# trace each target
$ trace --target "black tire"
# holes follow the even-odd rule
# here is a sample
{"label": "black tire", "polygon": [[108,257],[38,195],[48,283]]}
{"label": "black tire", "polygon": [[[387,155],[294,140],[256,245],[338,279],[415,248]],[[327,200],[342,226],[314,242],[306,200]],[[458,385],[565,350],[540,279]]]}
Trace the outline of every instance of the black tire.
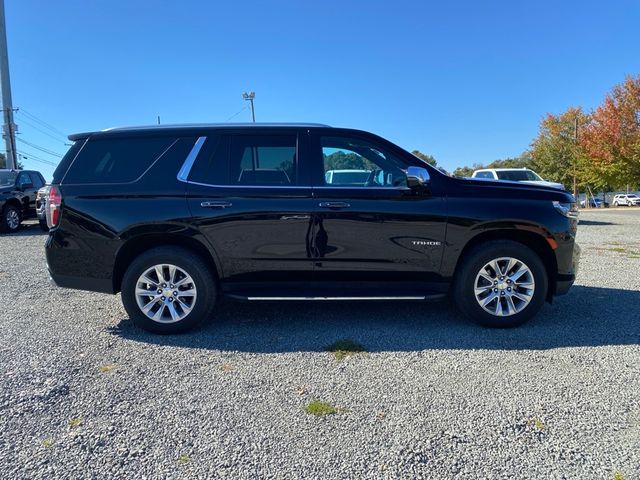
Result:
{"label": "black tire", "polygon": [[42,231],[48,232],[49,230],[46,220],[39,220],[39,225]]}
{"label": "black tire", "polygon": [[[489,241],[478,245],[468,252],[462,260],[456,275],[453,293],[456,306],[468,317],[475,322],[488,327],[509,328],[521,325],[537,314],[544,304],[548,288],[548,276],[544,265],[541,259],[533,250],[518,242],[507,240],[500,240],[496,241]],[[502,257],[511,257],[524,263],[529,269],[536,285],[530,302],[521,311],[507,316],[499,316],[491,314],[481,307],[475,295],[475,284],[476,278],[483,267],[490,261]]]}
{"label": "black tire", "polygon": [[[21,221],[21,217],[19,209],[13,205],[6,205],[2,212],[2,216],[0,220],[0,228],[3,232],[12,233],[19,231]],[[10,217],[13,217],[14,221],[11,221]],[[15,218],[17,218],[17,225],[15,222]]]}
{"label": "black tire", "polygon": [[[217,294],[216,282],[215,277],[209,265],[199,256],[186,249],[173,246],[165,246],[152,249],[142,254],[133,261],[128,268],[123,278],[121,291],[122,301],[125,309],[136,326],[153,333],[164,334],[174,334],[186,332],[213,315]],[[193,280],[197,294],[192,310],[183,318],[173,323],[161,323],[146,316],[138,305],[135,293],[137,281],[146,270],[158,264],[169,264],[177,266],[189,275]]]}

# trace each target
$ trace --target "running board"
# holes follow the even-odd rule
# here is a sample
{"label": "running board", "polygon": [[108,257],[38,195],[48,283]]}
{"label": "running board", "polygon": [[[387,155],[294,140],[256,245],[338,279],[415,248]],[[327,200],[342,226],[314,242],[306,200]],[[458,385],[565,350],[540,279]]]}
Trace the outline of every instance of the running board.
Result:
{"label": "running board", "polygon": [[439,294],[416,296],[351,296],[347,297],[343,296],[246,296],[227,294],[227,296],[231,298],[252,301],[419,301],[440,299],[446,297],[446,294]]}

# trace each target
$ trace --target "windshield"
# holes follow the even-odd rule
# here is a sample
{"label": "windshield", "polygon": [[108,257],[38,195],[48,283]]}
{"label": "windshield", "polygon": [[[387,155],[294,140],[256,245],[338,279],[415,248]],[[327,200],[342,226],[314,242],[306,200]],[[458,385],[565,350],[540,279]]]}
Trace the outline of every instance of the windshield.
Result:
{"label": "windshield", "polygon": [[534,172],[530,170],[508,170],[506,171],[497,171],[496,174],[500,180],[519,181],[542,181],[542,179]]}
{"label": "windshield", "polygon": [[637,195],[633,194],[629,194],[628,193],[627,198],[638,198]]}
{"label": "windshield", "polygon": [[9,186],[14,186],[17,175],[17,172],[13,171],[0,171],[0,187]]}

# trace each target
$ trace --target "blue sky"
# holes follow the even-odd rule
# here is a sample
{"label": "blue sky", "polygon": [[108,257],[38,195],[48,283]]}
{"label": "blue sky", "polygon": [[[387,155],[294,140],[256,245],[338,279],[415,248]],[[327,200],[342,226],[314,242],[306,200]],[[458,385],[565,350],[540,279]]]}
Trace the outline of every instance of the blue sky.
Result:
{"label": "blue sky", "polygon": [[[5,0],[14,107],[19,107],[65,133],[105,128],[111,126],[155,123],[158,114],[164,123],[226,121],[246,105],[241,96],[244,90],[255,90],[257,121],[312,121],[373,131],[410,150],[415,149],[434,155],[446,169],[517,155],[526,149],[537,131],[538,123],[545,112],[559,112],[571,105],[596,106],[607,91],[629,74],[640,74],[640,3],[633,0],[587,1],[347,1],[297,1],[243,2],[107,0],[49,2],[44,0]],[[61,154],[67,149],[61,136],[46,136],[32,126],[43,126],[19,111],[16,117],[21,139]],[[53,161],[57,159],[20,141],[18,149]],[[53,168],[27,159],[25,166],[39,168],[49,179]],[[250,112],[245,109],[231,121],[250,121]]]}

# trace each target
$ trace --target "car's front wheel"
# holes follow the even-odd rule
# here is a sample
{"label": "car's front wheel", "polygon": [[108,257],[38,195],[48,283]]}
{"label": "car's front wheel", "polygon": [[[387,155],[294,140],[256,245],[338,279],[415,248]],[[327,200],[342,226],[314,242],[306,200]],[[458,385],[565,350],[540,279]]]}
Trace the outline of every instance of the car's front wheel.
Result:
{"label": "car's front wheel", "polygon": [[11,233],[18,231],[21,221],[20,215],[20,211],[15,206],[11,205],[6,205],[2,212],[2,217],[0,223],[0,227],[3,231]]}
{"label": "car's front wheel", "polygon": [[532,318],[543,306],[548,286],[548,278],[543,262],[535,252],[523,244],[507,240],[485,242],[479,245],[465,255],[456,277],[454,289],[454,298],[457,306],[462,312],[477,323],[491,327],[512,327],[520,325]]}
{"label": "car's front wheel", "polygon": [[122,300],[125,308],[134,324],[148,331],[163,334],[182,333],[192,328],[212,315],[217,295],[215,278],[209,266],[202,258],[188,250],[179,247],[167,246],[153,249],[136,258],[127,269],[122,282]]}

